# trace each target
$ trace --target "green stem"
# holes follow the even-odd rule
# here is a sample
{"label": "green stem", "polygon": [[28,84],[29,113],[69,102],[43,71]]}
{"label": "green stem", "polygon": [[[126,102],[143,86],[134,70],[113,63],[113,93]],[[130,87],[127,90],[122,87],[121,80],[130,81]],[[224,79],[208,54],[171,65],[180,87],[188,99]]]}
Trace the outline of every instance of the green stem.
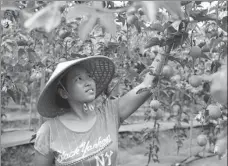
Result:
{"label": "green stem", "polygon": [[[31,90],[30,103],[29,116],[29,131],[31,128],[32,114],[32,106],[33,102],[32,104],[33,97],[33,94]],[[34,84],[32,84],[32,89],[34,89]]]}
{"label": "green stem", "polygon": [[[0,113],[1,117],[0,120],[0,124],[2,124],[2,100],[1,91],[0,93]],[[2,125],[0,125],[0,143],[1,141],[2,127]],[[0,31],[0,43],[2,43],[2,31]],[[2,60],[2,56],[0,56],[0,71],[2,66],[1,65]],[[0,91],[2,88],[2,79],[0,82]],[[0,12],[0,20],[2,20],[2,12]],[[1,71],[0,76],[2,76],[2,72]],[[1,160],[1,154],[0,156],[0,162]]]}
{"label": "green stem", "polygon": [[193,131],[193,116],[192,111],[191,109],[190,116],[190,135],[189,148],[189,156],[193,155],[192,154],[192,145]]}
{"label": "green stem", "polygon": [[219,23],[218,19],[219,9],[219,0],[218,1],[216,12],[216,23],[217,23],[216,27],[217,35],[217,39],[219,36],[218,31],[219,25],[218,27]]}
{"label": "green stem", "polygon": [[[45,67],[42,71],[42,75],[40,87],[40,94],[43,89],[45,85]],[[39,128],[41,126],[44,120],[42,116],[39,115]],[[42,49],[43,55],[45,55],[45,40],[42,40],[43,48],[42,47],[43,51]],[[46,59],[44,63],[46,66]]]}

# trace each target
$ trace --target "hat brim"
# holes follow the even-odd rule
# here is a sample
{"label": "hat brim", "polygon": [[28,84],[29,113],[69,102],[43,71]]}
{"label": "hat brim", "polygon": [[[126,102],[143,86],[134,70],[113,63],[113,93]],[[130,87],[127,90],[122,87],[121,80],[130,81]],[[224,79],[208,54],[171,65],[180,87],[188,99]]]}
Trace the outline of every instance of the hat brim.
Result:
{"label": "hat brim", "polygon": [[40,115],[44,117],[51,118],[55,117],[63,113],[63,110],[56,105],[56,92],[58,83],[64,72],[77,65],[80,64],[90,73],[96,84],[96,98],[101,94],[108,85],[112,79],[114,75],[115,71],[115,66],[112,60],[107,57],[103,56],[90,56],[92,57],[88,57],[74,60],[61,63],[58,65],[47,83],[41,93],[38,100],[37,105],[37,109]]}

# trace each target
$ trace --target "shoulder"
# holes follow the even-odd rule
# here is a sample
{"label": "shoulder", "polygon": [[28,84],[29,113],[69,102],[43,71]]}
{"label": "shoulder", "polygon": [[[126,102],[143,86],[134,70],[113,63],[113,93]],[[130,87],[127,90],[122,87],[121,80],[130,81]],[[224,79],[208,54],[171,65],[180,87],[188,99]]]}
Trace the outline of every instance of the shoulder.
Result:
{"label": "shoulder", "polygon": [[46,120],[40,127],[37,132],[37,135],[42,134],[46,134],[50,133],[51,128],[50,130],[51,126],[50,128],[51,125],[51,121],[53,120],[49,119],[51,120]]}

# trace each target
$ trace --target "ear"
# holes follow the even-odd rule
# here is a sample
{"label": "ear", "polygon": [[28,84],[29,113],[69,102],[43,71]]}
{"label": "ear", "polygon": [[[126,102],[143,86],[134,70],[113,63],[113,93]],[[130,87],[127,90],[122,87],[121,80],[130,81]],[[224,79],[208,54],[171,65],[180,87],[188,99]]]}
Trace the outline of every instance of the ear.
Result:
{"label": "ear", "polygon": [[60,88],[58,88],[58,92],[60,96],[64,99],[67,99],[68,97],[67,92],[64,90]]}

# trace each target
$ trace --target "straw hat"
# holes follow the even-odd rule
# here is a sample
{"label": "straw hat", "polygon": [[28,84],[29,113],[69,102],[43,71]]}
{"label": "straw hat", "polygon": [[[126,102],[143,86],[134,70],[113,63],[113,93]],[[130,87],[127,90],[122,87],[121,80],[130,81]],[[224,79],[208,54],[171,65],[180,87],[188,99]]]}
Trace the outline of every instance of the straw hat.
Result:
{"label": "straw hat", "polygon": [[74,60],[63,62],[58,64],[56,68],[40,95],[38,101],[37,105],[37,109],[40,115],[44,117],[51,118],[52,118],[63,113],[63,109],[62,111],[56,104],[55,97],[56,99],[56,89],[60,80],[64,74],[64,72],[75,65],[80,64],[82,64],[85,68],[92,76],[92,77],[95,81],[96,85],[96,97],[98,97],[108,85],[112,79],[115,72],[115,66],[111,59],[107,57],[103,56],[92,56],[90,57],[82,58]]}

